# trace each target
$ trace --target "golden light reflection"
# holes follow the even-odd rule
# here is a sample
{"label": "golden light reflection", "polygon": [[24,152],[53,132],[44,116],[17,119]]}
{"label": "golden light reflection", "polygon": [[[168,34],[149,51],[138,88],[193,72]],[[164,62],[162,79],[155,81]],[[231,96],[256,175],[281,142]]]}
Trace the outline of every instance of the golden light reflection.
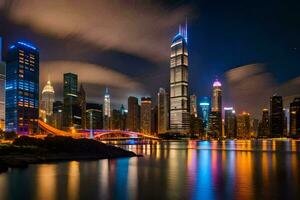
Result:
{"label": "golden light reflection", "polygon": [[8,199],[7,194],[7,174],[0,174],[0,192],[1,190],[0,195],[0,199]]}
{"label": "golden light reflection", "polygon": [[252,153],[250,152],[238,152],[236,156],[236,178],[236,184],[239,188],[239,192],[237,194],[237,199],[254,199],[253,196],[253,168],[252,157]]}
{"label": "golden light reflection", "polygon": [[79,162],[75,161],[73,161],[69,163],[68,176],[68,196],[70,200],[74,200],[79,199],[78,190],[79,192],[80,180],[80,175],[79,166]]}
{"label": "golden light reflection", "polygon": [[57,165],[53,164],[42,164],[38,166],[37,171],[37,185],[38,189],[36,190],[37,192],[37,199],[55,199],[56,197],[56,192],[57,190],[56,185]]}

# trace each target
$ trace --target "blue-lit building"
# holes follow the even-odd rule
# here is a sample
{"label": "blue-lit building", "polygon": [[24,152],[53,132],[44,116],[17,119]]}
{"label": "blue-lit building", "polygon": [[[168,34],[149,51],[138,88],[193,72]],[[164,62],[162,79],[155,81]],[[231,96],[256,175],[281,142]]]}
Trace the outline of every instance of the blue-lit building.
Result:
{"label": "blue-lit building", "polygon": [[211,111],[211,101],[210,97],[206,96],[204,96],[200,98],[199,103],[199,115],[200,117],[203,121],[203,123],[206,130],[208,127],[209,115]]}
{"label": "blue-lit building", "polygon": [[38,129],[39,103],[39,52],[37,48],[29,44],[22,42],[18,42],[9,48],[7,60],[6,75],[6,131],[14,131],[20,134],[27,134],[36,133]]}

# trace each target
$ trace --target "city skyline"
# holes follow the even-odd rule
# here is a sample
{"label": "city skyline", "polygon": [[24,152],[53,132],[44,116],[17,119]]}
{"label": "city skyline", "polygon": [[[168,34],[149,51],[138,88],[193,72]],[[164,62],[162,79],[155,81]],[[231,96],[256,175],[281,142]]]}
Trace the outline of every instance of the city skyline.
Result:
{"label": "city skyline", "polygon": [[[138,4],[130,18],[132,22],[132,31],[123,31],[123,37],[129,40],[139,38],[139,43],[148,50],[146,55],[140,55],[133,43],[116,42],[114,34],[104,41],[104,45],[94,43],[84,37],[79,41],[77,32],[64,29],[53,36],[45,33],[52,33],[55,24],[48,27],[39,27],[44,19],[40,17],[42,12],[61,16],[61,9],[45,10],[46,5],[41,3],[37,13],[28,13],[27,6],[21,14],[26,22],[27,17],[34,16],[35,21],[29,23],[28,27],[23,27],[18,20],[6,14],[22,5],[14,4],[8,11],[3,13],[0,24],[7,27],[0,32],[4,39],[4,55],[6,54],[8,46],[19,40],[31,41],[35,46],[41,47],[41,84],[46,82],[49,69],[61,69],[62,71],[52,71],[50,78],[57,93],[57,98],[62,98],[62,91],[59,85],[62,81],[60,74],[73,70],[80,75],[81,81],[87,85],[88,100],[97,104],[97,100],[102,98],[102,92],[107,85],[114,96],[112,104],[118,107],[131,95],[140,97],[145,96],[155,96],[158,87],[168,88],[168,80],[168,45],[179,24],[183,22],[187,16],[190,29],[189,34],[190,49],[192,53],[190,59],[191,79],[194,83],[190,87],[190,93],[195,93],[198,97],[210,95],[210,85],[217,74],[226,91],[224,95],[224,105],[228,106],[234,104],[237,112],[241,112],[247,108],[257,117],[259,117],[261,109],[268,106],[267,98],[276,92],[283,96],[290,96],[300,92],[296,85],[299,81],[297,72],[299,49],[299,39],[287,31],[278,30],[277,26],[273,23],[277,18],[282,19],[280,23],[282,26],[296,34],[299,30],[298,26],[291,24],[295,17],[291,14],[294,8],[290,6],[282,8],[279,3],[273,5],[273,10],[264,9],[269,4],[256,1],[246,5],[253,9],[267,19],[259,19],[249,11],[241,12],[244,3],[236,2],[232,8],[223,3],[215,5],[192,1],[173,4],[168,3],[143,5]],[[155,10],[160,13],[165,12],[166,8],[170,8],[168,12],[171,17],[160,14],[157,21],[162,23],[150,24],[163,35],[147,29],[146,38],[142,37],[142,33],[139,28],[143,17],[138,19],[134,17],[146,6],[149,11],[141,15],[148,19],[156,15]],[[107,33],[117,32],[114,28],[127,26],[127,19],[114,25],[110,21],[100,22],[99,27],[104,23],[107,28],[107,32],[100,31],[99,35],[108,38]],[[253,90],[249,81],[252,77],[260,84],[265,83],[264,87],[259,91]],[[81,68],[89,69],[102,78],[99,81],[82,73]],[[251,100],[247,101],[245,95],[234,93],[237,84],[244,89],[249,90],[248,95]],[[151,49],[163,52],[159,57],[161,61],[157,61],[156,56],[148,56]],[[119,8],[107,8],[105,0],[100,7],[109,10],[113,16]],[[258,99],[258,105],[253,105],[253,99],[264,90],[264,97]],[[120,83],[114,83],[112,78],[107,81],[107,77],[116,77],[122,76]],[[234,12],[217,12],[223,6]],[[278,43],[270,42],[279,37],[284,41]],[[113,40],[113,46],[106,47],[109,39]],[[1,4],[0,9],[4,9],[12,5]],[[122,18],[127,11],[123,11],[117,17]],[[72,9],[72,5],[65,4],[66,9]],[[84,5],[88,6],[94,0],[89,0]],[[80,16],[85,12],[81,10],[76,15]],[[62,27],[66,27],[67,18],[65,23],[61,22]],[[129,85],[125,86],[125,81],[131,81]],[[209,18],[210,15],[216,16],[218,21],[214,18]],[[229,24],[230,29],[221,24]],[[242,76],[242,79],[233,79],[238,76]],[[124,5],[130,12],[132,8]],[[243,20],[250,23],[240,24]],[[109,15],[106,11],[100,15]],[[55,9],[57,5],[53,2],[53,8]],[[156,85],[150,87],[149,82]],[[282,77],[282,71],[287,70]],[[236,22],[240,26],[233,26]],[[126,51],[127,46],[130,52]],[[78,5],[74,5],[76,9]]]}

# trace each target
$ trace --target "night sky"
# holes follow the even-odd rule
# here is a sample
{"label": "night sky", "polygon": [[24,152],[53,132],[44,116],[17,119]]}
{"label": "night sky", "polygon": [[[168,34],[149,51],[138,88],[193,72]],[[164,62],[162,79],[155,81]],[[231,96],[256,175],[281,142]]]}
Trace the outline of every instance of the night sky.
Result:
{"label": "night sky", "polygon": [[54,84],[57,99],[61,98],[62,92],[62,74],[69,71],[78,73],[80,82],[84,84],[89,101],[102,103],[105,86],[109,87],[113,104],[116,108],[122,103],[127,104],[127,96],[132,95],[140,96],[145,95],[156,96],[159,87],[169,88],[169,49],[172,38],[177,32],[178,25],[188,19],[189,54],[190,70],[190,91],[198,96],[210,95],[212,82],[217,77],[223,82],[224,106],[234,106],[238,112],[247,111],[259,118],[261,108],[268,107],[269,97],[274,94],[284,95],[287,104],[292,98],[300,93],[300,4],[295,1],[260,0],[244,1],[239,0],[215,1],[210,0],[180,1],[157,1],[87,0],[83,1],[75,0],[53,0],[49,1],[29,0],[0,0],[0,33],[4,41],[4,54],[9,45],[19,40],[28,41],[40,49],[41,65],[41,86],[45,85],[48,75]]}

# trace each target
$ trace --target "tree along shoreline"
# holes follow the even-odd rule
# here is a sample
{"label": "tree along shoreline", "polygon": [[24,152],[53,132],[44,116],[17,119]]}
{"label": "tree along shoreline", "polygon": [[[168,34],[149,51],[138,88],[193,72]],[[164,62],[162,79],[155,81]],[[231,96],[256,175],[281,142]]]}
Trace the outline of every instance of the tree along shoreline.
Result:
{"label": "tree along shoreline", "polygon": [[21,136],[20,138],[15,139],[12,144],[6,144],[0,145],[0,173],[5,172],[10,168],[26,168],[30,164],[35,164],[57,162],[63,161],[82,160],[89,160],[108,159],[128,157],[133,157],[137,156],[134,152],[128,151],[121,148],[105,144],[94,140],[86,139],[74,139],[70,137],[54,136],[56,137],[47,137],[43,139],[39,139],[25,136]]}

